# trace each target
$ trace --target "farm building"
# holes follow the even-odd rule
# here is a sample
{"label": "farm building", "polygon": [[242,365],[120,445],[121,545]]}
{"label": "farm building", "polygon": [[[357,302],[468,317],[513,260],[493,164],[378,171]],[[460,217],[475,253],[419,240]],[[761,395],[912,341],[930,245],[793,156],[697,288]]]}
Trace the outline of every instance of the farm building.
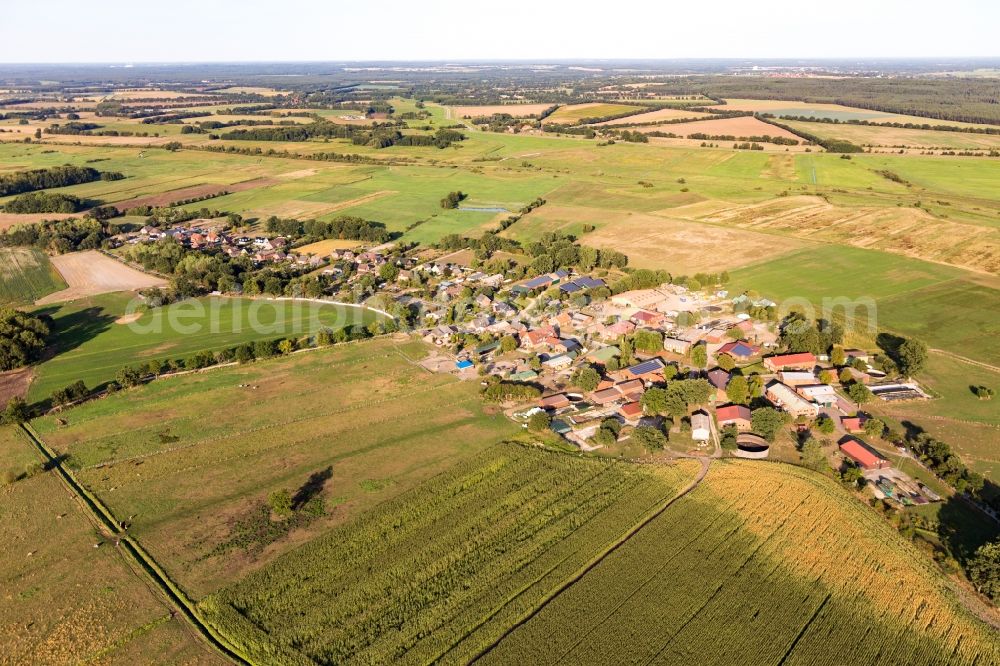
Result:
{"label": "farm building", "polygon": [[789,369],[793,369],[812,370],[816,364],[817,358],[811,353],[806,352],[800,353],[784,354],[763,358],[764,365],[773,372]]}
{"label": "farm building", "polygon": [[635,401],[622,405],[619,409],[619,414],[624,418],[627,423],[632,424],[636,423],[643,413],[641,402]]}
{"label": "farm building", "polygon": [[559,409],[567,407],[570,405],[569,399],[564,392],[563,393],[555,394],[542,398],[539,402],[540,407],[548,409]]}
{"label": "farm building", "polygon": [[824,406],[831,406],[836,404],[836,393],[831,385],[824,384],[808,384],[795,387],[795,391],[804,398],[812,401]]}
{"label": "farm building", "polygon": [[743,405],[727,405],[716,409],[716,418],[719,426],[735,425],[739,431],[748,431],[751,427],[751,410],[747,407]]}
{"label": "farm building", "polygon": [[704,442],[709,440],[711,433],[711,427],[709,415],[703,411],[698,411],[691,415],[692,436],[692,440]]}
{"label": "farm building", "polygon": [[841,422],[844,429],[848,432],[854,433],[864,431],[864,419],[860,416],[851,416],[849,417],[842,417]]}
{"label": "farm building", "polygon": [[591,394],[592,399],[595,404],[604,405],[614,402],[622,398],[622,394],[616,387],[609,387],[611,388],[601,389],[596,391]]}
{"label": "farm building", "polygon": [[664,337],[664,350],[675,354],[686,355],[689,351],[692,345],[690,341],[669,337]]}
{"label": "farm building", "polygon": [[662,323],[664,319],[663,314],[651,312],[644,310],[639,310],[631,315],[630,320],[638,326],[643,326],[653,328],[659,327]]}
{"label": "farm building", "polygon": [[809,385],[817,383],[817,377],[812,371],[782,371],[777,374],[780,381],[788,386],[793,387],[804,385]]}
{"label": "farm building", "polygon": [[890,462],[862,442],[854,438],[846,437],[840,444],[840,449],[842,453],[859,465],[862,469],[867,470],[885,469],[891,466]]}
{"label": "farm building", "polygon": [[787,412],[795,417],[804,416],[814,418],[820,413],[817,405],[803,398],[786,385],[773,380],[766,388],[765,396],[775,406]]}

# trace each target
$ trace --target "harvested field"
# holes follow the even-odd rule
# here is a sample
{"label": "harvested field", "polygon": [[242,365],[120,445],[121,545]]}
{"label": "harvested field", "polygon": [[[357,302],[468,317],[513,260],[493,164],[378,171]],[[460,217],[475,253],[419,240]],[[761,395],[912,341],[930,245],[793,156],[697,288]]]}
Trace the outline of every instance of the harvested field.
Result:
{"label": "harvested field", "polygon": [[464,106],[446,107],[449,117],[459,119],[467,117],[472,118],[488,116],[495,114],[509,114],[514,117],[526,117],[537,116],[547,109],[553,107],[552,103],[544,103],[540,104],[509,104],[474,106]]}
{"label": "harvested field", "polygon": [[549,204],[528,215],[518,223],[522,231],[530,225],[533,231],[579,233],[580,224],[593,223],[597,230],[579,235],[582,243],[598,248],[616,249],[628,255],[632,266],[644,268],[664,269],[676,274],[689,274],[702,271],[711,272],[743,266],[770,257],[776,257],[802,247],[805,243],[799,240],[720,226],[712,226],[673,217],[673,208],[652,214]]}
{"label": "harvested field", "polygon": [[96,295],[120,291],[131,291],[153,287],[166,286],[167,282],[161,278],[144,273],[128,266],[97,251],[82,251],[56,256],[51,259],[52,263],[69,286],[68,288],[48,295],[35,302],[40,305],[63,302]]}
{"label": "harvested field", "polygon": [[296,248],[294,252],[300,254],[307,254],[321,256],[328,256],[333,250],[342,249],[352,249],[362,245],[360,241],[345,239],[327,239]]}
{"label": "harvested field", "polygon": [[165,207],[181,201],[243,191],[277,184],[279,181],[273,178],[266,178],[262,177],[227,185],[207,184],[187,187],[158,194],[140,197],[120,202],[114,204],[119,211],[123,212],[131,208],[144,206]]}
{"label": "harvested field", "polygon": [[728,206],[709,211],[697,204],[691,210],[681,207],[670,211],[670,215],[717,224],[845,243],[857,247],[881,250],[993,274],[1000,274],[1000,230],[937,218],[921,209],[906,207],[835,207],[819,197],[799,196],[775,199],[756,204]]}
{"label": "harvested field", "polygon": [[[827,139],[832,138],[846,140],[861,146],[934,148],[952,150],[1000,150],[1000,136],[965,132],[927,130],[857,125],[842,123],[838,124],[789,121],[783,121],[787,126]],[[926,119],[929,124],[951,125],[947,122]]]}
{"label": "harvested field", "polygon": [[[699,112],[668,108],[658,110],[617,119],[597,123],[593,126],[610,126],[630,124],[655,123],[661,121],[681,119],[687,118],[692,119],[711,117],[711,114]],[[663,127],[668,127],[673,125],[666,125]]]}
{"label": "harvested field", "polygon": [[575,124],[586,118],[600,118],[628,112],[641,110],[643,106],[619,104],[591,103],[585,103],[562,106],[544,120],[544,123],[564,124],[571,125]]}
{"label": "harvested field", "polygon": [[68,219],[74,217],[79,217],[80,213],[48,213],[26,214],[17,214],[0,212],[0,231],[2,231],[21,224],[30,224],[50,220],[55,220]]}
{"label": "harvested field", "polygon": [[802,142],[801,138],[786,130],[766,123],[750,116],[745,117],[725,118],[714,120],[705,120],[659,126],[637,127],[633,129],[642,132],[659,131],[667,133],[673,133],[683,137],[687,137],[697,132],[711,136],[720,135],[729,135],[737,137],[763,136],[780,137],[796,140]]}
{"label": "harvested field", "polygon": [[779,100],[726,99],[727,104],[713,107],[722,110],[734,110],[749,111],[772,114],[776,116],[797,116],[826,118],[843,121],[854,120],[865,120],[875,122],[925,123],[947,125],[959,127],[988,127],[988,125],[947,120],[940,120],[924,117],[899,114],[845,106],[837,104]]}

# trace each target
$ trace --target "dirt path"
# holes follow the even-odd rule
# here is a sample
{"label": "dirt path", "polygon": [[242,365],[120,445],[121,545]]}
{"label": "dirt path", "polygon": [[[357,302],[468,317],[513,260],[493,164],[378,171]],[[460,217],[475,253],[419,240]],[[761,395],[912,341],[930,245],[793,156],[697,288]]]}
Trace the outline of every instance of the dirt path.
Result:
{"label": "dirt path", "polygon": [[595,557],[587,564],[546,595],[534,608],[530,610],[487,647],[480,651],[469,663],[475,663],[484,657],[515,631],[541,612],[545,607],[605,560],[610,555],[624,545],[650,523],[658,517],[677,501],[695,489],[706,476],[710,468],[711,462],[709,458],[701,457],[697,458],[702,468],[691,482],[618,539]]}
{"label": "dirt path", "polygon": [[995,372],[1000,373],[1000,367],[965,357],[959,355],[951,352],[939,349],[932,348],[927,351],[945,356],[952,359],[986,369]]}

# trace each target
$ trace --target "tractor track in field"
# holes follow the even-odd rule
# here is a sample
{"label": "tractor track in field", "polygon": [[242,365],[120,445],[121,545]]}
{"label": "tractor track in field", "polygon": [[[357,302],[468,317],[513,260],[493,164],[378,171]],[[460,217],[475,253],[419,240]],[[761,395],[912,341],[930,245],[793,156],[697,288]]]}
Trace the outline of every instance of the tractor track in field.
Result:
{"label": "tractor track in field", "polygon": [[692,481],[604,550],[548,594],[533,608],[508,628],[495,640],[476,654],[468,663],[476,663],[486,656],[508,637],[536,616],[558,597],[604,561],[609,556],[624,545],[650,523],[661,515],[676,502],[698,487],[709,471],[711,463],[711,458],[696,458],[702,467]]}

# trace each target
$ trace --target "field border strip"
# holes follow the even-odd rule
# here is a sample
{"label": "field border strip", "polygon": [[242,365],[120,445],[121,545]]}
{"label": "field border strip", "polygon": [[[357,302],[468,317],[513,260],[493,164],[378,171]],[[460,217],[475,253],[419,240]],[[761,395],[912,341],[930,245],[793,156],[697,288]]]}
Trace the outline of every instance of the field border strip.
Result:
{"label": "field border strip", "polygon": [[21,428],[37,451],[58,475],[66,487],[81,498],[88,513],[108,530],[124,548],[119,549],[128,554],[169,601],[178,608],[187,620],[213,649],[237,663],[251,665],[252,661],[202,618],[196,606],[136,540],[122,530],[114,516],[101,500],[78,481],[72,473],[64,467],[61,460],[52,453],[34,431],[30,424],[24,423]]}

